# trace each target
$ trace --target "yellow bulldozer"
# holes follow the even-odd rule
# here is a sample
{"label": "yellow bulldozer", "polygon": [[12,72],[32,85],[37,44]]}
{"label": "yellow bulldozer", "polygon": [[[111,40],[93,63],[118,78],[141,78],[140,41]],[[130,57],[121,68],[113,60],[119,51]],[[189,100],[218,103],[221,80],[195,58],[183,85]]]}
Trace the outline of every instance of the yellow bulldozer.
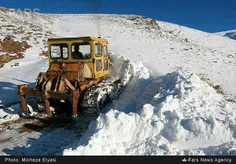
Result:
{"label": "yellow bulldozer", "polygon": [[38,76],[33,89],[24,84],[18,86],[18,93],[20,96],[20,107],[24,113],[29,113],[29,111],[26,100],[26,96],[36,96],[41,103],[42,103],[46,113],[51,117],[52,113],[51,106],[60,106],[60,102],[66,102],[70,104],[71,113],[73,117],[77,116],[79,112],[83,113],[92,109],[99,113],[106,102],[113,99],[119,95],[123,87],[119,79],[112,78],[110,75],[111,69],[111,56],[108,52],[108,42],[106,39],[98,37],[75,37],[71,38],[54,38],[48,39],[48,50],[49,68],[45,73],[41,72]]}

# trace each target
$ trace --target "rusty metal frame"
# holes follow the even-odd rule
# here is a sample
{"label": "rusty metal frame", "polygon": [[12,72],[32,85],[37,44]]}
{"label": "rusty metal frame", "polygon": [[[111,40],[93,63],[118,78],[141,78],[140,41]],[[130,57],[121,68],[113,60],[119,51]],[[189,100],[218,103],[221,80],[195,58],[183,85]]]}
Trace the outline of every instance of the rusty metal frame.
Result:
{"label": "rusty metal frame", "polygon": [[67,85],[69,86],[71,90],[70,92],[58,91],[57,92],[48,90],[37,90],[37,86],[36,88],[29,88],[26,84],[20,85],[18,85],[18,93],[20,96],[20,107],[24,113],[28,113],[29,112],[27,108],[26,95],[32,96],[36,96],[41,98],[44,99],[45,105],[44,103],[45,111],[48,115],[49,116],[51,116],[50,106],[50,102],[49,99],[65,100],[69,101],[72,105],[72,117],[76,117],[78,112],[78,106],[80,95],[83,91],[95,84],[99,83],[102,79],[103,78],[99,78],[95,80],[90,81],[92,80],[81,82],[81,83],[79,87],[79,90],[76,90],[66,78],[62,77],[62,81]]}
{"label": "rusty metal frame", "polygon": [[26,95],[35,96],[43,98],[45,102],[45,112],[49,115],[47,116],[51,116],[50,105],[49,98],[61,100],[66,100],[72,103],[72,116],[75,117],[77,116],[78,107],[78,103],[80,95],[79,91],[75,90],[69,93],[62,92],[44,91],[39,91],[35,89],[30,88],[25,84],[18,86],[18,93],[20,96],[20,108],[21,108],[23,112],[27,113],[29,112],[27,108]]}

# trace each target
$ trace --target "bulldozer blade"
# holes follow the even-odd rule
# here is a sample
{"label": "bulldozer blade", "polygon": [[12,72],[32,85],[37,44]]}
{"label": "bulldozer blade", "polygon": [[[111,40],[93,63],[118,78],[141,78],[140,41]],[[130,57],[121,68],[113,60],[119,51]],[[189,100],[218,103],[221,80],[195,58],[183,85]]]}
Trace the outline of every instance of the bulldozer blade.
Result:
{"label": "bulldozer blade", "polygon": [[[78,112],[78,104],[80,96],[80,92],[78,90],[74,90],[70,92],[66,92],[60,91],[55,92],[50,90],[44,90],[44,91],[32,88],[30,88],[25,84],[23,85],[19,85],[18,88],[18,93],[20,96],[20,106],[21,110],[25,113],[29,113],[29,111],[27,107],[26,96],[28,95],[40,97],[44,100],[44,105],[45,111],[49,117],[53,114],[51,114],[50,103],[49,99],[65,100],[71,103],[72,105],[72,117],[76,117]],[[60,80],[58,84],[59,86],[61,82],[62,84],[65,85],[64,81]],[[49,82],[53,80],[51,79],[50,79]],[[71,89],[73,89],[72,87]]]}
{"label": "bulldozer blade", "polygon": [[18,93],[20,96],[20,107],[24,113],[28,113],[29,112],[27,107],[26,96],[25,97],[24,93],[22,89],[28,86],[25,84],[23,85],[19,85],[18,88]]}
{"label": "bulldozer blade", "polygon": [[78,112],[78,103],[80,95],[78,91],[73,91],[72,96],[72,103],[71,101],[72,105],[72,117],[76,117]]}
{"label": "bulldozer blade", "polygon": [[48,116],[50,117],[51,115],[50,104],[49,99],[45,97],[45,110]]}

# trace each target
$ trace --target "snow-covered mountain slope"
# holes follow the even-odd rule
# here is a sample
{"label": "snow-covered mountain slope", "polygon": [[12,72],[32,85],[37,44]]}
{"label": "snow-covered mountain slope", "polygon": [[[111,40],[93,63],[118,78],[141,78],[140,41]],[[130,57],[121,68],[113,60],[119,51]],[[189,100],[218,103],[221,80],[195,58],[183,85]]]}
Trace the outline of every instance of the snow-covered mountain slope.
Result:
{"label": "snow-covered mountain slope", "polygon": [[227,30],[229,31],[218,32],[214,34],[216,34],[220,36],[226,37],[236,40],[236,30]]}
{"label": "snow-covered mountain slope", "polygon": [[[119,61],[128,60],[134,65],[134,78],[116,101],[106,107],[107,113],[101,114],[97,120],[91,123],[87,132],[71,146],[73,150],[68,148],[64,151],[63,155],[80,154],[228,154],[235,154],[235,130],[236,124],[235,105],[225,99],[236,99],[236,60],[236,42],[230,39],[181,26],[165,22],[158,21],[134,15],[95,15],[91,14],[69,15],[42,14],[36,13],[24,13],[4,8],[0,8],[1,29],[0,34],[1,40],[10,34],[17,41],[26,41],[31,47],[24,52],[24,58],[11,61],[0,68],[0,108],[0,122],[18,118],[21,113],[19,109],[17,90],[17,84],[27,83],[32,86],[39,72],[46,71],[48,64],[46,57],[38,55],[47,50],[46,41],[48,37],[91,36],[101,36],[109,40],[109,51],[114,53],[113,58]],[[219,85],[225,95],[218,94],[213,88],[214,85]],[[213,84],[209,86],[206,81]],[[16,62],[20,66],[14,66]],[[7,52],[0,52],[1,55]]]}
{"label": "snow-covered mountain slope", "polygon": [[[134,61],[142,61],[150,70],[156,74],[161,74],[178,69],[182,69],[184,71],[199,74],[203,74],[211,79],[216,84],[222,85],[223,89],[230,94],[235,94],[236,90],[234,86],[236,82],[235,73],[235,56],[236,42],[221,37],[195,30],[168,23],[158,21],[156,25],[149,25],[150,20],[135,16],[130,16],[101,15],[99,21],[102,36],[109,39],[110,43],[110,50],[116,53],[119,52],[124,53]],[[55,22],[57,25],[55,30],[58,35],[68,36],[87,35],[97,35],[96,27],[97,19],[96,17],[89,15],[82,15],[77,17],[69,15],[60,18]]]}
{"label": "snow-covered mountain slope", "polygon": [[[222,86],[225,92],[231,95],[236,93],[234,85],[236,83],[235,68],[236,45],[235,41],[224,38],[196,30],[164,22],[156,21],[157,25],[151,21],[151,19],[146,19],[140,16],[110,15],[61,15],[27,14],[31,16],[21,16],[2,12],[2,16],[7,21],[3,24],[14,24],[15,28],[22,27],[26,27],[25,33],[21,34],[16,33],[6,25],[2,26],[1,34],[2,38],[7,35],[13,35],[20,40],[29,31],[33,33],[29,35],[29,43],[34,46],[26,54],[27,58],[38,58],[38,54],[45,50],[45,41],[47,37],[56,36],[98,36],[98,32],[101,31],[101,36],[107,38],[110,43],[110,51],[117,53],[117,52],[125,54],[134,61],[141,61],[153,72],[157,74],[161,74],[180,69],[186,72],[200,74],[206,76],[216,84]],[[32,23],[40,29],[31,29],[31,23],[25,23],[22,19]],[[8,64],[5,69],[9,68]]]}

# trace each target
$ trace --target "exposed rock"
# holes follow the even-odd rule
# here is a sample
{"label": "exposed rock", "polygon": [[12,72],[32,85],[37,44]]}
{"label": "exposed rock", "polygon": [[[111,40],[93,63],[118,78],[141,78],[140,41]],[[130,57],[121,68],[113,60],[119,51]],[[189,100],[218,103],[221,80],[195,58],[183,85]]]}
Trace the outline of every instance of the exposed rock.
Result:
{"label": "exposed rock", "polygon": [[160,30],[160,28],[158,24],[155,19],[151,19],[150,21],[147,21],[147,25],[152,28],[154,28],[158,30]]}
{"label": "exposed rock", "polygon": [[48,52],[46,51],[42,51],[44,52],[40,53],[40,56],[46,56],[47,57],[48,56]]}
{"label": "exposed rock", "polygon": [[24,58],[23,54],[22,53],[18,53],[15,55],[10,55],[8,54],[0,55],[0,68],[4,66],[4,64],[5,64],[15,59],[20,59]]}
{"label": "exposed rock", "polygon": [[28,43],[24,41],[23,42],[15,41],[14,40],[11,36],[7,36],[2,40],[0,40],[0,48],[1,46],[0,52],[12,53],[16,53],[23,52],[32,46],[28,45]]}

